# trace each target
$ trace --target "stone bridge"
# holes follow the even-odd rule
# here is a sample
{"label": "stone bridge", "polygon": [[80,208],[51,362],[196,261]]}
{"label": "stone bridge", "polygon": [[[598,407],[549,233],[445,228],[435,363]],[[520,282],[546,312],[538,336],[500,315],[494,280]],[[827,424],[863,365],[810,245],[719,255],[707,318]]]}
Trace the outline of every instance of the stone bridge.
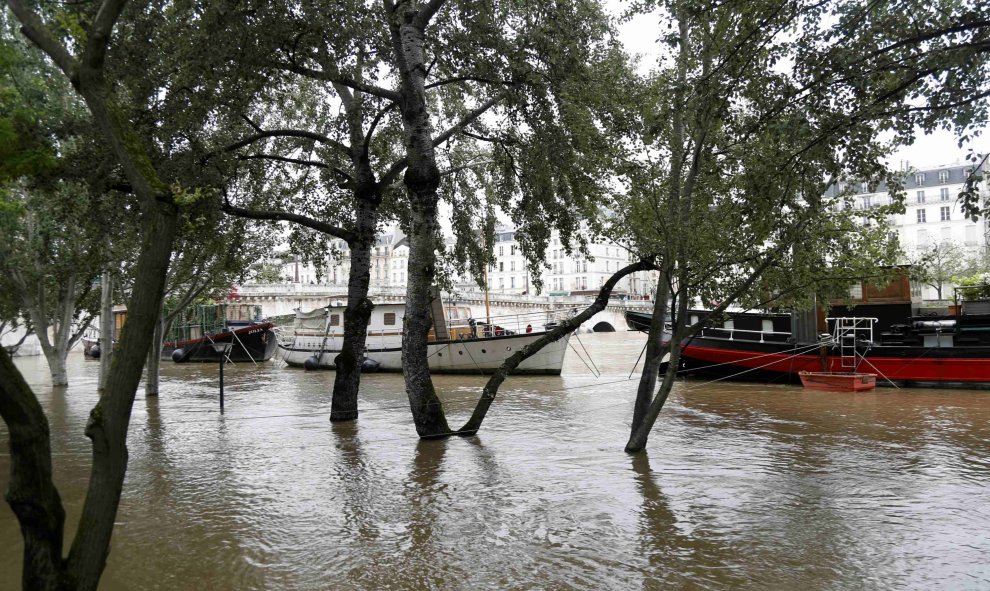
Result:
{"label": "stone bridge", "polygon": [[[241,303],[261,306],[263,315],[268,317],[292,315],[296,309],[310,310],[325,306],[331,303],[342,306],[346,305],[346,288],[342,286],[293,284],[275,284],[271,285],[245,285],[238,288]],[[536,296],[489,293],[488,304],[491,317],[509,317],[537,312],[575,309],[580,312],[595,299],[589,296]],[[611,299],[606,308],[581,325],[583,332],[606,332],[627,330],[624,315],[626,310],[650,312],[653,305],[652,301]],[[485,317],[485,298],[482,292],[474,291],[443,295],[445,305],[468,306],[475,318],[481,319]],[[370,296],[374,302],[404,302],[404,289],[372,288]]]}

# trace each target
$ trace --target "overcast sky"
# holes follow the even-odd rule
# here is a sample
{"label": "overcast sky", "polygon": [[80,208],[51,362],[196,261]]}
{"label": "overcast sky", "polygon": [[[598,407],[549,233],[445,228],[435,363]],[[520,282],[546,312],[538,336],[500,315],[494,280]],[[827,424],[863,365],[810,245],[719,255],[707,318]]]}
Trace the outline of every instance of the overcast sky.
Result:
{"label": "overcast sky", "polygon": [[[978,139],[976,143],[960,148],[953,134],[946,132],[937,132],[930,136],[923,135],[919,130],[917,139],[913,145],[902,148],[893,155],[889,162],[891,166],[900,168],[901,161],[908,161],[911,167],[921,169],[963,161],[970,146],[975,148],[977,152],[985,153],[990,145],[990,140],[986,137]],[[628,52],[640,55],[642,66],[648,67],[656,62],[659,52],[656,40],[658,36],[658,24],[655,16],[647,15],[640,15],[620,26],[620,38]],[[629,3],[618,0],[606,0],[606,4],[613,13],[617,14],[621,7]]]}

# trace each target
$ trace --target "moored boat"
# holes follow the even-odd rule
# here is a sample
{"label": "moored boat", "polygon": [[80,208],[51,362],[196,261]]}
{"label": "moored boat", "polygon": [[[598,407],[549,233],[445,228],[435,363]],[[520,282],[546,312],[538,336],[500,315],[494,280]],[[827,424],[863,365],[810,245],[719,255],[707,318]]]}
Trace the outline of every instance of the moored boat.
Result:
{"label": "moored boat", "polygon": [[[910,298],[910,288],[905,279],[900,289],[873,290],[864,284],[860,292],[874,294],[872,300],[858,302],[855,308],[833,302],[832,319],[819,318],[828,334],[818,340],[798,339],[787,315],[750,313],[750,318],[736,315],[734,319],[721,318],[717,325],[710,322],[696,334],[682,342],[679,375],[710,379],[800,384],[800,372],[847,373],[851,371],[850,355],[854,355],[863,371],[877,374],[877,384],[916,387],[990,389],[990,314],[967,313],[965,305],[959,315],[912,315],[915,305]],[[847,327],[836,334],[835,327],[840,323]]]}
{"label": "moored boat", "polygon": [[[557,313],[542,312],[502,317],[475,319],[469,307],[433,305],[433,327],[429,335],[428,356],[430,371],[434,373],[490,374],[516,351],[542,337],[562,317],[571,312]],[[288,365],[298,367],[332,369],[343,344],[343,306],[332,305],[307,312],[297,310],[292,335],[279,344],[279,355]],[[375,306],[368,327],[365,356],[365,367],[371,366],[380,371],[402,371],[401,330],[405,307],[400,303],[380,303]],[[521,363],[513,374],[560,375],[569,335],[565,335]]]}
{"label": "moored boat", "polygon": [[876,388],[876,374],[849,372],[819,372],[799,371],[799,375],[803,386],[807,389],[825,391],[852,392],[870,390]]}
{"label": "moored boat", "polygon": [[[258,362],[270,360],[276,351],[277,341],[273,324],[262,319],[260,306],[249,306],[241,304],[197,305],[185,310],[173,324],[162,349],[162,359],[171,359],[177,363],[190,362],[219,362],[222,354],[231,362]],[[213,344],[231,343],[231,347],[225,355],[216,351]]]}

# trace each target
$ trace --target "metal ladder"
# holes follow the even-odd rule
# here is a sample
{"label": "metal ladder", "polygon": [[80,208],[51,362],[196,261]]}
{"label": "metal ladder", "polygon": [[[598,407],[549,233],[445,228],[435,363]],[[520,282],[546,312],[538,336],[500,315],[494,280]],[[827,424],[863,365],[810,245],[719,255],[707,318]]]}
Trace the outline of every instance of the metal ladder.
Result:
{"label": "metal ladder", "polygon": [[869,343],[873,344],[873,325],[879,319],[868,317],[840,317],[836,318],[827,318],[826,321],[834,321],[833,342],[839,347],[840,361],[840,367],[845,370],[856,371],[862,356],[857,352],[856,345],[857,341],[865,339]]}

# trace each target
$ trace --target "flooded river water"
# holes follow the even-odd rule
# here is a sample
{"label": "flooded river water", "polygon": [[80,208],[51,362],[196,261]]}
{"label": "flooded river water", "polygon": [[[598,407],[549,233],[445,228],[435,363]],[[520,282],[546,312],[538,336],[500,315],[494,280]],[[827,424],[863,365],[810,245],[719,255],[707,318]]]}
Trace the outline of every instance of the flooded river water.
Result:
{"label": "flooded river water", "polygon": [[[637,381],[627,379],[644,340],[640,334],[622,333],[583,335],[568,354],[563,377],[518,377],[507,380],[479,436],[421,443],[414,434],[400,374],[374,374],[363,377],[360,421],[332,426],[327,419],[333,373],[241,364],[226,367],[226,413],[217,412],[217,365],[163,365],[162,396],[136,399],[129,442],[130,465],[102,589],[754,589],[990,589],[990,392],[882,389],[857,394],[806,392],[799,387],[690,382],[678,384],[654,431],[647,453],[632,458],[623,452]],[[52,391],[43,357],[16,361],[50,416],[57,483],[68,512],[67,535],[74,531],[88,476],[89,445],[82,428],[94,402],[97,363],[70,357],[70,388]],[[0,506],[0,589],[18,588],[21,554],[20,530],[7,504]],[[469,415],[484,378],[439,375],[434,380],[455,426]],[[9,481],[6,429],[0,424],[0,488]],[[597,378],[577,354],[586,351],[601,374]]]}

